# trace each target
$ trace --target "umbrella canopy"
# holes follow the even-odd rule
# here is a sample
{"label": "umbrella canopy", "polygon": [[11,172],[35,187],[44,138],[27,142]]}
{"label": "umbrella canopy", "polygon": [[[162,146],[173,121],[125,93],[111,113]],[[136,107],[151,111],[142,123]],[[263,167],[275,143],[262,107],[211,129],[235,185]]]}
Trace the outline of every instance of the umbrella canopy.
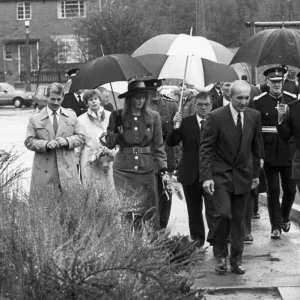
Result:
{"label": "umbrella canopy", "polygon": [[[198,87],[203,87],[211,83],[219,81],[226,81],[230,82],[239,79],[242,73],[236,70],[232,67],[226,64],[222,64],[192,56],[190,58],[186,76],[186,81],[193,84]],[[186,59],[184,56],[171,56],[160,54],[150,54],[134,57],[142,64],[158,79],[172,78],[175,79],[183,79]]]}
{"label": "umbrella canopy", "polygon": [[280,28],[282,29],[269,29],[258,32],[249,38],[239,49],[234,56],[230,63],[233,64],[241,62],[245,62],[257,67],[265,65],[274,64],[289,65],[300,68],[300,30]]}
{"label": "umbrella canopy", "polygon": [[[190,56],[186,77],[187,81],[200,88],[212,82],[221,81],[233,81],[239,78],[245,71],[241,65],[232,67],[227,66],[230,62],[233,56],[231,51],[219,43],[212,41],[200,36],[190,36],[183,34],[176,35],[174,34],[163,34],[155,37],[147,41],[136,50],[132,55],[138,60],[155,76],[160,79],[168,78],[179,79],[184,79],[184,74],[187,55]],[[216,63],[220,63],[225,64],[218,67]],[[239,70],[234,69],[238,66]]]}
{"label": "umbrella canopy", "polygon": [[127,81],[134,77],[145,76],[152,75],[147,69],[131,56],[124,54],[113,54],[111,55],[103,56],[95,59],[81,66],[79,71],[76,76],[72,79],[72,83],[70,89],[70,93],[73,93],[81,89],[90,89],[95,88],[106,83],[118,81]]}

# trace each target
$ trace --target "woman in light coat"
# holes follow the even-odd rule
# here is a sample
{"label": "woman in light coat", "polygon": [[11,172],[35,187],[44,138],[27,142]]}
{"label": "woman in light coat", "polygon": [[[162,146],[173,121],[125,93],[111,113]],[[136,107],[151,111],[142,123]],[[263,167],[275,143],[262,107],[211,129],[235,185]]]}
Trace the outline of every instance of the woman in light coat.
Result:
{"label": "woman in light coat", "polygon": [[[95,153],[101,149],[106,148],[99,143],[99,138],[107,129],[109,118],[111,113],[105,110],[101,105],[100,98],[101,96],[97,90],[85,90],[83,94],[83,100],[88,106],[88,111],[79,117],[78,119],[84,130],[86,138],[84,145],[75,149],[76,156],[80,167],[81,177],[83,185],[86,188],[93,186],[97,192],[112,192],[114,188],[112,174],[112,165],[113,157],[109,156],[104,156],[100,158],[96,159]],[[107,152],[109,151],[106,147]]]}

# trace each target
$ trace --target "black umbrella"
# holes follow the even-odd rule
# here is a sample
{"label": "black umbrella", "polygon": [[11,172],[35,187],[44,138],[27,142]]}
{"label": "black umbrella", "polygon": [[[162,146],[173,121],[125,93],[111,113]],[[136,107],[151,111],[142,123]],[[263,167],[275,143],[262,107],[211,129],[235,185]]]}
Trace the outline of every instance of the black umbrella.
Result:
{"label": "black umbrella", "polygon": [[72,80],[72,82],[69,93],[73,93],[82,89],[92,89],[107,83],[118,81],[127,81],[135,77],[142,77],[147,76],[151,74],[142,64],[132,57],[128,55],[124,54],[111,54],[113,55],[108,55],[97,58],[81,66],[76,76]]}
{"label": "black umbrella", "polygon": [[230,64],[245,62],[257,67],[265,65],[274,64],[289,65],[300,68],[300,30],[283,28],[279,29],[271,29],[263,30],[253,35],[242,45],[231,60]]}

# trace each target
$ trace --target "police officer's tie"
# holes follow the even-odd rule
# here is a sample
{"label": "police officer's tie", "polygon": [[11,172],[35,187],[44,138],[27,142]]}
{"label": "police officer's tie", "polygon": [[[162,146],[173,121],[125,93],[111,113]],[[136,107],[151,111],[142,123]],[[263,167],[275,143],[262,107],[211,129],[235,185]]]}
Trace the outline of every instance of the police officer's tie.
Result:
{"label": "police officer's tie", "polygon": [[204,127],[204,120],[201,120],[200,123],[201,124],[200,128],[200,132],[202,132]]}
{"label": "police officer's tie", "polygon": [[58,126],[57,113],[55,110],[53,113],[53,127],[55,134],[56,134]]}
{"label": "police officer's tie", "polygon": [[243,131],[241,119],[241,115],[239,111],[237,119],[237,129],[240,141],[241,144],[242,139]]}

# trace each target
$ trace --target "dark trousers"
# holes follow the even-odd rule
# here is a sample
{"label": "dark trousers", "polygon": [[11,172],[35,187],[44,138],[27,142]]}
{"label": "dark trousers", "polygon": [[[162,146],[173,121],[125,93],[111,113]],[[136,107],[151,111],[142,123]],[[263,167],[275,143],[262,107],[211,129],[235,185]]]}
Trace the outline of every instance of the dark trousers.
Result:
{"label": "dark trousers", "polygon": [[190,234],[191,238],[195,240],[199,240],[204,243],[205,239],[205,229],[202,212],[203,206],[203,198],[205,205],[205,213],[209,231],[207,237],[207,241],[212,244],[212,233],[214,222],[214,215],[215,211],[214,206],[213,197],[204,191],[202,185],[199,181],[199,176],[192,185],[183,185],[183,188],[187,206],[189,222],[189,226]]}
{"label": "dark trousers", "polygon": [[[289,221],[289,217],[292,206],[295,198],[296,190],[296,181],[291,179],[291,166],[271,166],[265,163],[264,168],[268,186],[268,190],[267,195],[269,216],[271,225],[271,231],[277,229],[281,232],[281,227],[282,221],[286,222]],[[280,195],[280,185],[279,174],[281,179],[281,185],[283,192],[281,206],[279,201]]]}
{"label": "dark trousers", "polygon": [[249,195],[249,193],[236,195],[227,191],[216,189],[214,193],[215,215],[215,221],[213,233],[213,251],[215,256],[219,258],[226,258],[228,255],[228,250],[227,239],[230,232],[231,238],[231,246],[230,253],[231,251],[230,261],[231,265],[242,264],[242,255],[244,247],[244,236],[245,232],[244,227],[244,223],[246,206]]}
{"label": "dark trousers", "polygon": [[163,187],[162,178],[159,174],[156,174],[157,185],[159,202],[159,218],[160,228],[162,229],[166,228],[169,220],[170,216],[172,201],[172,194],[167,192]]}
{"label": "dark trousers", "polygon": [[[245,233],[247,234],[251,234],[252,228],[252,221],[255,203],[257,200],[257,206],[258,206],[258,197],[259,197],[258,188],[256,188],[252,190],[251,191],[249,194],[246,207],[245,218]],[[258,207],[257,208],[257,209],[256,213],[258,211]]]}

